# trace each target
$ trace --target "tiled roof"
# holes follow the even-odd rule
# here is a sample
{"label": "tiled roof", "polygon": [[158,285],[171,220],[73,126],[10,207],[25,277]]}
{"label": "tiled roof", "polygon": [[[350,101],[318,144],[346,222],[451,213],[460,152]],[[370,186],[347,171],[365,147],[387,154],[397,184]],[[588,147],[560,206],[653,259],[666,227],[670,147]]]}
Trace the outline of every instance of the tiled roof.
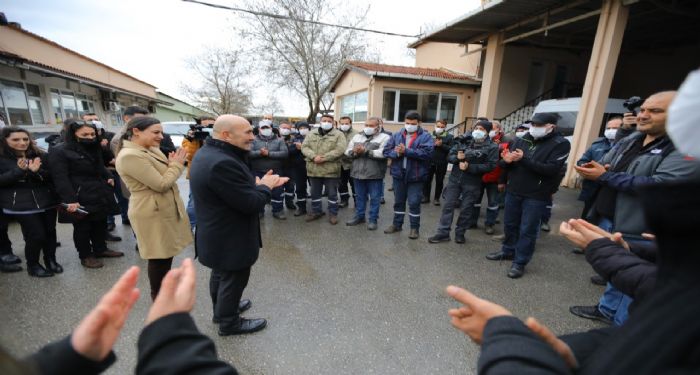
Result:
{"label": "tiled roof", "polygon": [[479,80],[472,76],[465,74],[442,68],[443,69],[423,68],[381,64],[359,61],[348,61],[347,63],[349,66],[358,68],[370,72],[375,72],[413,76],[417,78],[430,80],[431,78],[437,81],[441,80],[460,81],[467,83],[480,84]]}

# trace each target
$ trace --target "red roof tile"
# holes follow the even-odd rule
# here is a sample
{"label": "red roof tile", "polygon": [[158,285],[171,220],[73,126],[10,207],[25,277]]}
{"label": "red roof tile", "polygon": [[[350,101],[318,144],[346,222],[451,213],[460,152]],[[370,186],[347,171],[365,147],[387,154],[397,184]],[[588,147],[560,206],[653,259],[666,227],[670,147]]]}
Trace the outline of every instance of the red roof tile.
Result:
{"label": "red roof tile", "polygon": [[477,84],[481,81],[472,76],[442,68],[443,69],[439,69],[401,66],[381,64],[359,61],[348,61],[347,64],[354,67],[367,71],[374,72],[392,73],[409,75],[418,77],[433,78],[437,80],[458,80]]}

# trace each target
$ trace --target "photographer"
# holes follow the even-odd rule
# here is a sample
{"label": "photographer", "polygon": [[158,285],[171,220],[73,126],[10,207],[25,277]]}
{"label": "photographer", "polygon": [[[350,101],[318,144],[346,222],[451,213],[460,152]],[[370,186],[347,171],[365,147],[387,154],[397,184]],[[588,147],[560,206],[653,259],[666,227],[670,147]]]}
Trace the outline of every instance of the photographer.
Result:
{"label": "photographer", "polygon": [[[196,124],[190,126],[190,129],[182,142],[182,148],[186,150],[187,154],[186,160],[188,168],[186,178],[190,179],[190,172],[192,164],[192,160],[197,151],[204,145],[204,140],[208,137],[209,133],[203,129],[208,128],[213,128],[215,118],[208,116],[201,116],[203,117],[195,118]],[[196,223],[196,218],[193,199],[190,190],[187,206],[187,212],[190,222],[191,229],[194,230]]]}
{"label": "photographer", "polygon": [[464,136],[459,139],[452,148],[447,159],[453,166],[445,192],[445,203],[436,234],[427,240],[431,243],[445,242],[450,240],[450,230],[454,216],[454,211],[458,204],[460,196],[462,197],[459,217],[455,229],[455,243],[465,243],[464,235],[474,211],[472,207],[480,196],[482,183],[482,176],[495,168],[498,160],[498,146],[492,142],[488,135],[492,128],[491,122],[481,119],[475,126],[470,136]]}

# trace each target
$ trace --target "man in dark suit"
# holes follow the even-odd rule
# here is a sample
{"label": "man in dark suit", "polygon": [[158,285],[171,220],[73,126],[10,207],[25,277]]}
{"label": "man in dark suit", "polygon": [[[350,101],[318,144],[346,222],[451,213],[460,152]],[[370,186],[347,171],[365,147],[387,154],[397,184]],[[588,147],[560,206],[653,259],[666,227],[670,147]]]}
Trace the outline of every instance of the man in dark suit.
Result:
{"label": "man in dark suit", "polygon": [[[249,300],[241,300],[242,294],[248,282],[252,265],[256,262],[262,244],[258,214],[271,199],[271,189],[284,185],[288,178],[282,178],[269,172],[261,178],[256,178],[248,168],[247,155],[255,138],[250,123],[242,117],[231,115],[221,115],[214,124],[212,137],[206,140],[204,145],[194,157],[190,174],[190,185],[194,201],[197,220],[195,247],[200,262],[211,269],[210,290],[214,312],[213,322],[220,324],[218,333],[222,336],[257,332],[266,326],[266,319],[244,319],[239,314],[252,306]],[[221,240],[222,236],[227,237],[225,241]]]}

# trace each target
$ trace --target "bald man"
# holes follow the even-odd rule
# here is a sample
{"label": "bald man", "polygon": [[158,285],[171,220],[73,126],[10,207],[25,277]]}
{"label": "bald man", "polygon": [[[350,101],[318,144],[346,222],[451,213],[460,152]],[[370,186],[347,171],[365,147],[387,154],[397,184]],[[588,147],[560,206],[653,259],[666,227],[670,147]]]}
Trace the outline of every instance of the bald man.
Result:
{"label": "bald man", "polygon": [[[601,186],[588,218],[608,232],[621,232],[628,243],[648,242],[641,234],[649,231],[637,192],[640,187],[664,183],[681,182],[700,178],[700,165],[676,150],[666,131],[667,110],[675,96],[675,91],[667,91],[654,94],[644,101],[637,116],[637,132],[618,142],[599,164],[594,161],[575,167],[579,174],[587,180],[597,181]],[[613,287],[609,282],[605,292],[597,306],[574,306],[569,309],[573,314],[585,318],[621,325],[628,318],[627,309],[633,299]]]}
{"label": "bald man", "polygon": [[241,300],[243,292],[248,282],[252,265],[256,262],[262,244],[258,214],[270,200],[272,189],[282,186],[287,180],[271,173],[259,178],[254,177],[245,160],[254,140],[253,130],[247,119],[232,115],[222,115],[215,120],[212,135],[194,157],[190,174],[190,184],[197,220],[195,247],[200,263],[212,269],[210,280],[210,294],[213,305],[213,321],[219,324],[219,335],[223,336],[250,333],[263,329],[266,325],[266,319],[246,319],[239,315],[251,307],[251,300]]}

